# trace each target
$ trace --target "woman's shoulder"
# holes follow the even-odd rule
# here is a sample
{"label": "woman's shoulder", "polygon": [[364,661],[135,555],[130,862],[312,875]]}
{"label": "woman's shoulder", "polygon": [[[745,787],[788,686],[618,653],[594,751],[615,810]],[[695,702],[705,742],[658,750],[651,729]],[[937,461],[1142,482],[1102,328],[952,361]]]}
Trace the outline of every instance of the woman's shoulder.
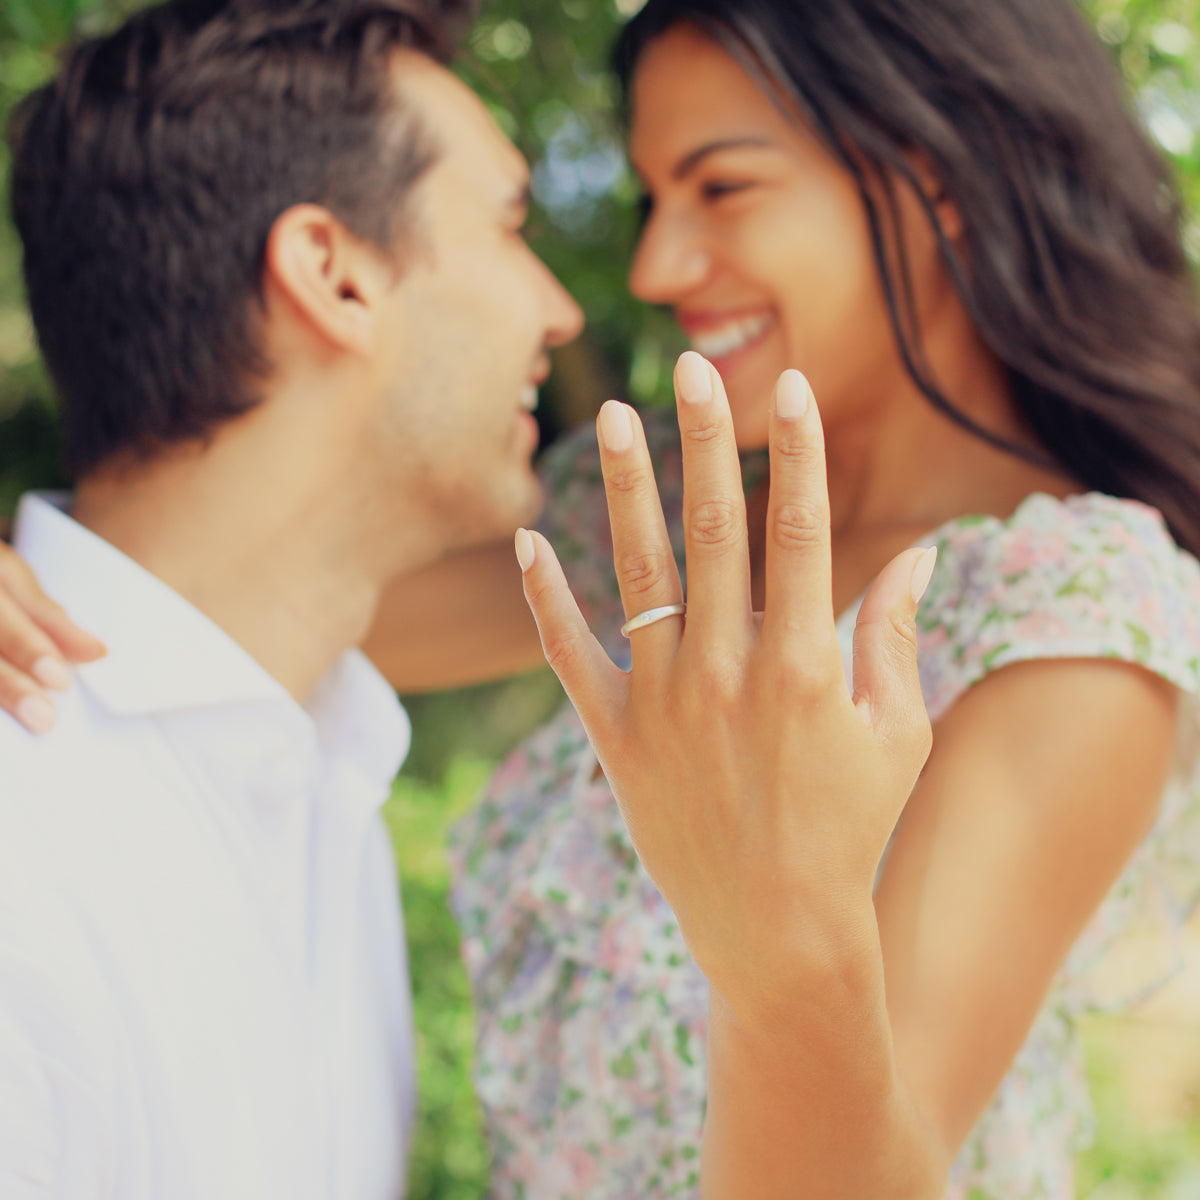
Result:
{"label": "woman's shoulder", "polygon": [[1174,542],[1159,512],[1145,504],[1092,492],[1058,498],[1044,494],[1031,495],[1008,517],[960,517],[941,527],[925,540],[939,547],[939,562],[919,617],[927,700],[935,719],[964,690],[992,670],[1011,662],[1040,658],[1106,657],[1142,665],[1192,694],[1200,690],[1200,564]]}
{"label": "woman's shoulder", "polygon": [[1142,503],[1093,492],[1058,498],[1042,494],[1030,495],[1009,518],[963,517],[947,523],[925,540],[940,547],[937,567],[918,617],[922,687],[931,718],[936,722],[971,686],[1010,663],[1055,659],[1099,659],[1139,666],[1177,687],[1181,699],[1169,779],[1153,827],[1077,943],[1055,986],[1060,1004],[1120,1008],[1153,991],[1176,969],[1180,952],[1179,928],[1200,897],[1200,570],[1198,560],[1177,545],[1158,510]]}

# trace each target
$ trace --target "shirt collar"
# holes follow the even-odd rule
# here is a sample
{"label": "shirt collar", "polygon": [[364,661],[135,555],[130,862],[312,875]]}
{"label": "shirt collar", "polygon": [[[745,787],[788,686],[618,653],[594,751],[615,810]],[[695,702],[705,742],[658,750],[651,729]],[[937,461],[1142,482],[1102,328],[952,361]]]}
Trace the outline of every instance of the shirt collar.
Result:
{"label": "shirt collar", "polygon": [[410,723],[389,686],[359,651],[346,652],[323,678],[304,709],[297,706],[287,690],[221,628],[150,572],[68,516],[69,495],[29,494],[21,500],[14,533],[14,546],[35,572],[44,590],[65,606],[74,619],[108,645],[108,657],[76,669],[86,689],[116,716],[147,716],[203,707],[276,702],[308,715],[324,752],[349,755],[373,774],[390,779],[404,759],[411,737]]}

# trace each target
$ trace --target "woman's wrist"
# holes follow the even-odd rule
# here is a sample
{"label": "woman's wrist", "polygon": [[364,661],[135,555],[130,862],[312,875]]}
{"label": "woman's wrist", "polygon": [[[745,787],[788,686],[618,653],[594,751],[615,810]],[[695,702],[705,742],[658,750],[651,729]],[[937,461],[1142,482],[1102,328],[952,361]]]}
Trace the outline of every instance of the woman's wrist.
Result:
{"label": "woman's wrist", "polygon": [[[824,981],[831,990],[799,995],[787,1014],[757,1011],[752,1025],[731,1010],[718,993],[711,996],[708,1035],[709,1096],[702,1193],[709,1200],[752,1194],[773,1199],[802,1195],[823,1200],[861,1200],[866,1196],[902,1200],[942,1200],[953,1155],[919,1110],[897,1065],[882,985],[851,977]],[[749,1169],[754,1171],[752,1190],[747,1187]]]}
{"label": "woman's wrist", "polygon": [[750,1036],[761,1034],[773,1042],[782,1027],[796,1028],[798,1015],[807,1012],[816,1019],[819,1011],[837,1012],[846,1005],[872,1007],[884,1004],[883,967],[875,912],[869,889],[834,888],[826,882],[805,904],[796,899],[804,890],[789,884],[791,897],[780,919],[733,942],[726,952],[694,955],[709,980],[712,1003],[721,1008],[725,1019]]}

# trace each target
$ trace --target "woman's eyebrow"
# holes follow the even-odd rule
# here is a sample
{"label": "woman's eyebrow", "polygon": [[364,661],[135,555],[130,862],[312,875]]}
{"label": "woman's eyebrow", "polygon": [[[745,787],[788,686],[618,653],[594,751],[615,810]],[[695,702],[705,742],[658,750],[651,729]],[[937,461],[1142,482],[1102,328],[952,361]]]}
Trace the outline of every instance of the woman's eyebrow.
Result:
{"label": "woman's eyebrow", "polygon": [[689,153],[677,163],[672,172],[672,178],[677,181],[681,181],[701,164],[705,158],[715,153],[730,149],[753,147],[759,148],[768,147],[772,144],[768,139],[756,136],[741,136],[721,139],[706,143]]}

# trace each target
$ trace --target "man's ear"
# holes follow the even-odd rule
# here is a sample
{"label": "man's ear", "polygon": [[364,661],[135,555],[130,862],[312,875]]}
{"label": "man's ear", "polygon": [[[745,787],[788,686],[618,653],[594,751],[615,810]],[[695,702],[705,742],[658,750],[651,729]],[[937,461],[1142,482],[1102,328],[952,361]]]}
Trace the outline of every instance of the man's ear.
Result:
{"label": "man's ear", "polygon": [[347,352],[367,356],[375,350],[374,303],[389,276],[381,254],[350,233],[334,215],[319,205],[301,204],[291,207],[277,218],[268,237],[264,266],[266,290],[280,292],[296,313],[330,344]]}

